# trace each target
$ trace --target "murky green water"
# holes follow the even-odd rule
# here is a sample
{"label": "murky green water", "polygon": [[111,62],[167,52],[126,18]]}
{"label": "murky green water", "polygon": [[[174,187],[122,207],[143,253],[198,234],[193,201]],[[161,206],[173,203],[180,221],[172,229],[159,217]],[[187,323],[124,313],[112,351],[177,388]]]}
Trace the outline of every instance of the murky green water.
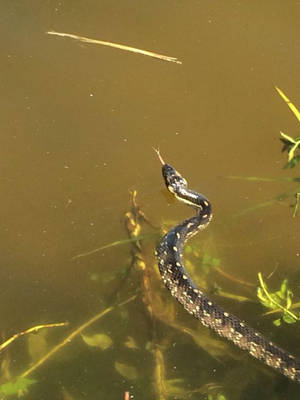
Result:
{"label": "murky green water", "polygon": [[[294,0],[241,2],[237,1],[89,1],[81,2],[49,1],[4,1],[0,3],[1,24],[0,167],[1,214],[0,237],[1,283],[0,305],[2,341],[33,326],[68,321],[68,326],[45,329],[18,339],[2,351],[1,382],[11,382],[93,316],[136,295],[136,299],[124,306],[115,308],[82,332],[92,340],[88,345],[79,334],[28,375],[35,383],[29,387],[25,398],[38,400],[123,399],[127,390],[134,399],[290,399],[299,399],[300,386],[287,380],[209,332],[183,311],[160,284],[153,255],[158,236],[145,239],[142,249],[151,285],[150,296],[157,315],[150,316],[141,294],[146,277],[131,267],[131,243],[109,248],[78,258],[73,257],[127,237],[123,219],[130,206],[130,190],[138,190],[138,204],[156,228],[166,221],[178,222],[190,214],[187,208],[174,202],[163,186],[159,163],[151,146],[159,146],[164,158],[182,172],[194,189],[203,192],[213,203],[214,219],[209,228],[193,241],[192,250],[200,253],[186,257],[201,269],[203,253],[220,260],[220,267],[227,275],[212,271],[206,278],[208,293],[214,292],[216,283],[224,292],[256,299],[255,288],[236,281],[231,277],[257,285],[257,272],[262,272],[271,291],[278,289],[283,279],[288,277],[295,301],[300,302],[300,276],[299,217],[292,218],[293,197],[236,216],[248,208],[275,198],[278,194],[297,189],[297,183],[283,181],[265,182],[227,179],[225,176],[298,177],[300,167],[285,171],[286,153],[281,155],[280,130],[294,137],[299,135],[299,123],[274,89],[277,84],[300,108],[299,39],[300,2]],[[300,323],[275,328],[272,317],[261,316],[266,310],[256,302],[241,302],[211,294],[219,303],[299,357]],[[66,38],[47,35],[49,29],[119,43],[179,58],[180,65],[97,45],[85,44]],[[158,229],[143,226],[143,233],[158,233]]]}

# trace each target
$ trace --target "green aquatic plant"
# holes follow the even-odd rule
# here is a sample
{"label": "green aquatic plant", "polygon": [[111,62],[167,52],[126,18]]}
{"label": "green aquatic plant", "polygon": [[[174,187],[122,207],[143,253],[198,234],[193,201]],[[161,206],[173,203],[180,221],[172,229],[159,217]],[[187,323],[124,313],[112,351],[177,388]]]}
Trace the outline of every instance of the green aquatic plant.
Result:
{"label": "green aquatic plant", "polygon": [[216,395],[210,394],[208,394],[208,400],[226,400],[226,397],[221,393],[217,393]]}
{"label": "green aquatic plant", "polygon": [[10,381],[0,385],[0,393],[6,397],[14,395],[18,395],[18,397],[20,397],[26,393],[28,392],[28,390],[29,386],[30,386],[36,382],[36,380],[23,377],[18,377],[17,379]]}
{"label": "green aquatic plant", "polygon": [[[269,200],[256,204],[235,214],[234,217],[238,217],[261,208],[273,205],[275,203],[281,202],[285,199],[295,197],[297,201],[292,206],[294,209],[292,217],[296,217],[299,206],[300,187],[297,187],[280,194]],[[300,135],[294,138],[281,131],[280,134],[280,139],[283,144],[282,152],[288,152],[288,160],[284,168],[293,168],[300,162]],[[230,179],[239,179],[256,182],[264,182],[281,181],[296,182],[300,181],[300,177],[280,177],[276,178],[251,176],[246,177],[240,176],[226,176]],[[300,122],[300,112],[295,105],[294,105],[280,88],[276,87],[275,88],[281,97],[283,99],[299,122]]]}
{"label": "green aquatic plant", "polygon": [[282,152],[288,151],[288,162],[285,166],[285,168],[293,168],[297,165],[300,160],[300,154],[295,154],[298,149],[299,151],[300,141],[300,136],[296,137],[295,139],[289,136],[282,132],[280,132],[281,136],[281,141],[282,141],[284,145],[282,149]]}
{"label": "green aquatic plant", "polygon": [[91,335],[84,335],[82,332],[81,336],[84,342],[85,343],[89,346],[93,347],[97,347],[101,349],[101,350],[105,350],[109,348],[113,345],[113,341],[110,336],[107,335],[102,333],[99,333]]}
{"label": "green aquatic plant", "polygon": [[257,289],[257,296],[261,304],[267,308],[273,310],[280,309],[282,313],[281,317],[273,321],[274,326],[280,326],[282,322],[290,324],[297,322],[299,318],[296,314],[291,311],[292,303],[293,293],[288,287],[288,282],[286,278],[282,282],[279,290],[273,292],[269,292],[265,283],[263,280],[261,273],[258,273],[258,277],[260,285]]}
{"label": "green aquatic plant", "polygon": [[295,196],[296,197],[296,201],[294,207],[293,217],[296,217],[297,213],[298,213],[299,205],[300,196],[300,192],[297,192]]}
{"label": "green aquatic plant", "polygon": [[[196,280],[198,280],[197,275],[199,272],[199,266],[202,274],[199,283],[201,282],[201,286],[208,289],[208,284],[207,280],[210,279],[209,275],[214,272],[221,276],[227,280],[232,282],[237,283],[243,287],[248,286],[252,287],[254,285],[247,282],[238,277],[234,276],[227,272],[225,268],[221,264],[221,258],[217,257],[210,251],[202,249],[199,251],[200,246],[198,241],[185,246],[185,252],[186,255],[195,257],[195,263],[189,260],[184,260],[188,268],[189,272],[196,275]],[[228,292],[224,291],[216,282],[212,285],[211,290],[218,296],[234,300],[239,302],[254,301],[247,297],[233,293]],[[200,263],[197,264],[196,260],[200,260]]]}
{"label": "green aquatic plant", "polygon": [[[299,150],[300,142],[300,136],[293,138],[282,132],[280,132],[281,136],[281,141],[282,141],[284,145],[282,150],[283,152],[287,151],[288,155],[288,162],[285,167],[286,168],[293,168],[297,165],[300,160],[300,154],[296,154],[296,151]],[[282,98],[288,106],[292,112],[299,122],[300,122],[300,113],[296,106],[294,105],[280,88],[276,87],[275,87],[277,91]]]}
{"label": "green aquatic plant", "polygon": [[214,257],[209,254],[210,253],[204,252],[202,260],[202,264],[204,269],[206,273],[209,273],[213,267],[219,267],[221,262],[220,258]]}

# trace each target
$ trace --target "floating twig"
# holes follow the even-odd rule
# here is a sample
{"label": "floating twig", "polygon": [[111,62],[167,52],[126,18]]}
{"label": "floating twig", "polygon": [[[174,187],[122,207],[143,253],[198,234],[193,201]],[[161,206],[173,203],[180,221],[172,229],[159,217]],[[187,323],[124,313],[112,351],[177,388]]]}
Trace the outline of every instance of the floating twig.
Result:
{"label": "floating twig", "polygon": [[35,333],[39,330],[45,328],[57,327],[62,326],[68,325],[68,322],[63,322],[61,323],[43,324],[35,326],[26,330],[15,334],[0,345],[0,351],[1,351],[11,343],[18,338],[23,335],[31,333]]}
{"label": "floating twig", "polygon": [[179,64],[183,64],[177,58],[159,54],[154,52],[149,51],[140,49],[125,45],[111,42],[88,38],[83,36],[79,36],[74,34],[58,32],[54,31],[47,31],[46,33],[50,35],[54,35],[63,37],[67,37],[73,39],[86,43],[98,44],[115,48],[127,51],[144,55],[163,60],[164,61],[173,62]]}

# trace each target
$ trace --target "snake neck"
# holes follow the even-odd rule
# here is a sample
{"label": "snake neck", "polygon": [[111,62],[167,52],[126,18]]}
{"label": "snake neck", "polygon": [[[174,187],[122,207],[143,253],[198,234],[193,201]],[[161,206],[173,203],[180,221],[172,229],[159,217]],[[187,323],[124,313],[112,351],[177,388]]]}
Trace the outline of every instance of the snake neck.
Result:
{"label": "snake neck", "polygon": [[[200,231],[206,228],[212,219],[212,210],[211,205],[207,198],[201,194],[189,189],[184,185],[180,185],[174,188],[173,194],[181,201],[193,207],[197,214],[190,218],[185,220],[170,230],[162,239],[157,249],[159,269],[165,284],[169,289],[173,286],[173,282],[171,282],[171,277],[172,277],[181,282],[183,280],[193,288],[197,288],[184,268],[183,253],[185,242]],[[182,302],[175,293],[175,297],[182,303]]]}

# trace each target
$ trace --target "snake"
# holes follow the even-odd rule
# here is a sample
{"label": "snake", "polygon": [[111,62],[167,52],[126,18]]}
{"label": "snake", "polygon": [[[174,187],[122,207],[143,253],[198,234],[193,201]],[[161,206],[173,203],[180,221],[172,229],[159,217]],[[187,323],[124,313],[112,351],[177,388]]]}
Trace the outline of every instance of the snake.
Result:
{"label": "snake", "polygon": [[243,350],[247,351],[250,355],[294,381],[300,384],[300,361],[291,354],[278,346],[251,327],[244,321],[226,311],[206,296],[203,292],[193,281],[184,267],[183,256],[183,251],[186,241],[208,226],[212,218],[212,206],[208,199],[203,195],[188,188],[186,180],[170,165],[164,162],[159,151],[155,149],[162,165],[162,175],[167,188],[177,199],[193,207],[196,211],[196,215],[182,222],[168,231],[159,242],[156,251],[157,262],[163,283],[170,290],[171,294],[188,312],[205,326],[215,331],[218,335],[227,339]]}

